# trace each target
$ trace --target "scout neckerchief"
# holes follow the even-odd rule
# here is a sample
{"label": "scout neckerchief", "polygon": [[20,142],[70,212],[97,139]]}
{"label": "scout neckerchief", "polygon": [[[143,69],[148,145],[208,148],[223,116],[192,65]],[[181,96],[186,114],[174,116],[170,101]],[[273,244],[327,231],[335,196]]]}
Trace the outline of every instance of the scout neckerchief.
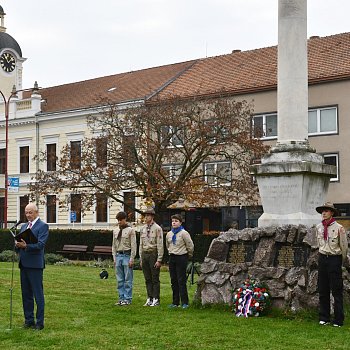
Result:
{"label": "scout neckerchief", "polygon": [[176,237],[177,233],[181,231],[183,228],[182,224],[181,226],[180,226],[177,228],[172,228],[171,231],[173,232],[172,241],[175,246],[176,242]]}
{"label": "scout neckerchief", "polygon": [[151,237],[150,236],[150,234],[151,228],[154,222],[150,223],[152,224],[147,224],[146,230],[147,234],[147,238]]}
{"label": "scout neckerchief", "polygon": [[119,230],[117,238],[118,242],[120,243],[122,235],[122,232],[124,228],[128,227],[127,223],[126,225],[119,225]]}
{"label": "scout neckerchief", "polygon": [[328,226],[329,226],[334,222],[336,221],[333,217],[329,220],[322,220],[322,222],[324,229],[324,240],[327,241],[328,239]]}

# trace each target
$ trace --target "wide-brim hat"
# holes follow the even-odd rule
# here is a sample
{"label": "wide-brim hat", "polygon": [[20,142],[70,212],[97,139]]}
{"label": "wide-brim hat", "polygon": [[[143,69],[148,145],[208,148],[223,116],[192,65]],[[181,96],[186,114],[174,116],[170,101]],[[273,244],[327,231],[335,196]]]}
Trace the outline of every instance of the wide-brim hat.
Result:
{"label": "wide-brim hat", "polygon": [[148,208],[141,214],[145,215],[150,214],[150,215],[154,215],[156,214],[154,209],[152,208]]}
{"label": "wide-brim hat", "polygon": [[333,212],[334,216],[339,216],[340,214],[339,210],[335,207],[334,208],[334,204],[330,202],[327,202],[322,205],[323,206],[316,207],[316,211],[321,214],[322,214],[322,211],[326,209],[327,210],[331,210]]}

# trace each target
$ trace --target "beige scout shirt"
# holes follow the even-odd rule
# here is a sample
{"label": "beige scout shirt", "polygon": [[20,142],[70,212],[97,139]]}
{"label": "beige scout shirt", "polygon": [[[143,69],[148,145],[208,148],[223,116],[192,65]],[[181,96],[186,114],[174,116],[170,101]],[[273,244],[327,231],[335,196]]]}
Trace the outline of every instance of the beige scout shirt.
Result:
{"label": "beige scout shirt", "polygon": [[141,228],[140,235],[140,239],[139,252],[140,258],[142,261],[142,252],[157,252],[158,256],[157,257],[157,262],[162,262],[164,252],[163,239],[163,231],[161,227],[156,223],[154,221],[150,228],[149,233],[147,231],[147,226],[149,225],[145,225]]}
{"label": "beige scout shirt", "polygon": [[166,236],[166,246],[168,250],[169,254],[180,255],[188,254],[190,258],[191,257],[193,256],[194,249],[194,245],[190,235],[186,230],[181,230],[181,231],[177,233],[176,242],[175,246],[172,241],[173,233],[172,231],[169,231]]}
{"label": "beige scout shirt", "polygon": [[118,240],[118,235],[120,230],[118,225],[118,227],[117,228],[113,230],[112,252],[112,253],[114,261],[116,260],[116,255],[118,251],[126,251],[131,250],[130,256],[130,260],[133,261],[135,257],[136,253],[136,235],[134,230],[132,227],[128,226],[123,229],[122,234],[120,241],[119,243]]}
{"label": "beige scout shirt", "polygon": [[348,245],[347,236],[344,227],[336,222],[333,222],[328,228],[328,240],[324,240],[324,228],[322,223],[317,225],[317,238],[319,250],[320,253],[326,255],[342,255],[344,261],[347,255],[348,249]]}

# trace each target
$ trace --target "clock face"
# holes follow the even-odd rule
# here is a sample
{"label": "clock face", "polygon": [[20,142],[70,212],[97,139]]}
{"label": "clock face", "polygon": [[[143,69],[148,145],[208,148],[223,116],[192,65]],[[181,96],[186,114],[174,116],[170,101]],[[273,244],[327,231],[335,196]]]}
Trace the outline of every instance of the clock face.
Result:
{"label": "clock face", "polygon": [[16,60],[15,60],[14,56],[7,52],[4,52],[0,57],[0,64],[3,70],[8,73],[12,72],[15,68],[16,64]]}

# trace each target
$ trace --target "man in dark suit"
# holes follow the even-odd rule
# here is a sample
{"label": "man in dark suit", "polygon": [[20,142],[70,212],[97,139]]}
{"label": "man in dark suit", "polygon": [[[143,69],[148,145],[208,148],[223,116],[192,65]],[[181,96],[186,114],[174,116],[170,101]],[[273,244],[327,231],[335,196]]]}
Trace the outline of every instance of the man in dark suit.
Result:
{"label": "man in dark suit", "polygon": [[[27,244],[23,239],[20,241],[16,241],[16,248],[19,254],[20,279],[21,279],[22,298],[25,321],[24,328],[33,328],[37,330],[42,330],[44,327],[44,307],[43,276],[43,270],[45,266],[44,257],[44,248],[49,235],[49,229],[47,224],[39,219],[37,206],[33,203],[29,203],[25,209],[25,214],[29,224],[21,225],[21,233],[29,227],[38,241],[34,244]],[[34,317],[34,298],[37,306],[36,319],[36,323]]]}

